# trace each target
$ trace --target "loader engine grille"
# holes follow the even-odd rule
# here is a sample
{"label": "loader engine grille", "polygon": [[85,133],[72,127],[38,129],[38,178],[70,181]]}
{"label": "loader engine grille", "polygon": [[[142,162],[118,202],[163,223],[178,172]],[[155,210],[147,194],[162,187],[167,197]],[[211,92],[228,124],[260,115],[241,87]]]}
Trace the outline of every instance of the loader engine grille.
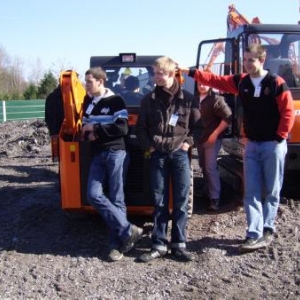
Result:
{"label": "loader engine grille", "polygon": [[130,134],[127,141],[128,148],[127,148],[129,160],[128,170],[125,183],[125,197],[126,205],[136,205],[140,206],[147,205],[145,206],[152,205],[150,193],[150,188],[149,165],[150,163],[148,158],[145,158],[144,155],[139,146],[135,134]]}
{"label": "loader engine grille", "polygon": [[[128,160],[124,163],[125,171],[127,168],[124,187],[125,195],[125,201],[127,206],[151,206],[152,204],[150,193],[149,165],[150,163],[148,158],[144,158],[142,151],[138,144],[136,135],[134,133],[134,128],[130,127],[130,132],[127,138],[127,146]],[[90,205],[87,199],[87,182],[89,169],[91,160],[87,158],[91,158],[91,152],[89,142],[81,142],[81,149],[80,153],[81,161],[81,182],[82,194],[81,192],[82,205],[86,206]]]}

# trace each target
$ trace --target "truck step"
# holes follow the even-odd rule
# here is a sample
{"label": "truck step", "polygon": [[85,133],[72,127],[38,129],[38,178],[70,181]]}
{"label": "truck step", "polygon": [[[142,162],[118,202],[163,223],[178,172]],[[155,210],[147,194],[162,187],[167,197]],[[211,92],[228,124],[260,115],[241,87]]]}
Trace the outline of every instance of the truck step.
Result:
{"label": "truck step", "polygon": [[242,161],[234,157],[227,155],[222,155],[218,160],[218,164],[220,175],[222,182],[229,186],[236,192],[241,195],[243,194],[243,166]]}

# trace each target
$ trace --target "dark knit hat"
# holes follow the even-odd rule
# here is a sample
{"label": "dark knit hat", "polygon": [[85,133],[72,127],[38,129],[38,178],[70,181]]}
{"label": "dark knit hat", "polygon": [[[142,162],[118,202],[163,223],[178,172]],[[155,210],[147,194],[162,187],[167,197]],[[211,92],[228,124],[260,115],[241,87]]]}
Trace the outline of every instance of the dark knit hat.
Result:
{"label": "dark knit hat", "polygon": [[139,88],[139,79],[137,77],[133,76],[128,76],[125,80],[125,88],[130,91],[134,91],[135,89]]}

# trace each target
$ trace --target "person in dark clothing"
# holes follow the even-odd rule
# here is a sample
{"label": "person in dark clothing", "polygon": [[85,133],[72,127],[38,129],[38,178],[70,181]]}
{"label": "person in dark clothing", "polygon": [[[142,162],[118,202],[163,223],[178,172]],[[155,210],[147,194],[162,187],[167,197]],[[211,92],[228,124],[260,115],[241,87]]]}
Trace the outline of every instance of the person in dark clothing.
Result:
{"label": "person in dark clothing", "polygon": [[121,94],[124,98],[126,102],[127,105],[132,105],[139,106],[142,96],[139,92],[139,81],[138,77],[131,75],[125,79],[124,85],[125,89],[124,90]]}
{"label": "person in dark clothing", "polygon": [[287,138],[293,126],[295,117],[293,100],[290,90],[282,77],[275,75],[264,69],[264,65],[266,58],[266,50],[261,44],[251,44],[244,51],[244,67],[247,73],[222,76],[194,69],[178,67],[181,71],[186,73],[198,82],[220,90],[238,95],[242,102],[243,114],[243,129],[246,140],[243,162],[244,166],[244,207],[248,226],[244,243],[240,247],[241,252],[256,250],[270,245],[273,239],[275,228],[275,221],[280,201],[280,192],[283,181],[285,157],[287,152]]}
{"label": "person in dark clothing", "polygon": [[128,76],[125,80],[125,81],[124,85],[126,90],[132,92],[139,92],[139,79],[135,76],[132,75]]}
{"label": "person in dark clothing", "polygon": [[45,103],[45,120],[47,127],[48,127],[50,136],[58,135],[64,118],[64,112],[62,94],[60,85],[59,85],[48,95],[47,95]]}
{"label": "person in dark clothing", "polygon": [[[151,187],[154,204],[154,226],[152,234],[152,248],[150,252],[142,254],[138,259],[142,262],[147,262],[166,255],[170,246],[171,253],[176,259],[184,261],[190,261],[194,259],[192,254],[186,250],[186,228],[188,217],[188,198],[190,186],[190,164],[188,154],[189,148],[193,146],[193,127],[200,117],[198,107],[193,95],[182,89],[175,78],[176,63],[168,57],[161,57],[156,60],[153,65],[156,86],[152,93],[148,93],[142,100],[136,127],[136,132],[142,148],[150,157],[150,169]],[[169,189],[170,179],[171,177],[173,192],[173,208],[170,217],[169,209]],[[171,236],[170,245],[167,238],[168,221],[171,216],[172,223]]]}
{"label": "person in dark clothing", "polygon": [[198,152],[199,165],[202,170],[205,184],[205,188],[207,188],[210,201],[209,209],[216,211],[220,208],[219,207],[221,189],[220,178],[217,163],[217,158],[221,147],[223,134],[226,128],[230,125],[232,113],[230,108],[225,101],[224,97],[218,95],[209,87],[198,82],[197,87],[199,95],[199,107],[201,118],[201,124],[199,137],[195,142]]}
{"label": "person in dark clothing", "polygon": [[[89,172],[88,183],[88,198],[90,203],[98,212],[107,225],[110,231],[109,254],[109,260],[114,261],[122,259],[124,253],[129,252],[135,245],[142,235],[143,229],[129,223],[127,216],[124,198],[123,179],[123,168],[124,160],[126,155],[124,138],[128,131],[128,114],[125,103],[122,97],[114,94],[110,89],[105,88],[106,74],[102,68],[96,67],[86,71],[85,76],[87,95],[84,100],[83,107],[83,137],[91,142],[92,153],[93,157]],[[104,189],[108,184],[108,195],[104,194]]]}

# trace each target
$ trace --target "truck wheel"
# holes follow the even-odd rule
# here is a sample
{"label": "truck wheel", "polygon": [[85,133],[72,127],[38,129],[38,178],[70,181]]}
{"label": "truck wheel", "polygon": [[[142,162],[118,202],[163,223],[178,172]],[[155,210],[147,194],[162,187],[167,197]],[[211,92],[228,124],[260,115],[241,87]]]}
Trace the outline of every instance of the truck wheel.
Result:
{"label": "truck wheel", "polygon": [[194,190],[194,181],[193,170],[193,166],[190,167],[191,171],[190,177],[191,175],[190,186],[188,202],[188,218],[191,218],[193,213],[193,204],[194,198],[193,200]]}

